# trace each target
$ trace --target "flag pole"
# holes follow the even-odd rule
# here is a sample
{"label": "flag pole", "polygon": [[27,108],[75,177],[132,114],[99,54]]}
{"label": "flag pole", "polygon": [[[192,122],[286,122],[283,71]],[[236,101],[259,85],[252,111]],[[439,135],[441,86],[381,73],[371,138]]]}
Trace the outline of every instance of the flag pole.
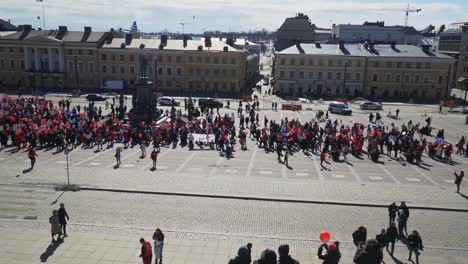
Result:
{"label": "flag pole", "polygon": [[45,1],[41,0],[42,5],[43,17],[42,15],[43,25],[43,29],[44,31],[46,30],[45,17],[45,13],[44,2]]}

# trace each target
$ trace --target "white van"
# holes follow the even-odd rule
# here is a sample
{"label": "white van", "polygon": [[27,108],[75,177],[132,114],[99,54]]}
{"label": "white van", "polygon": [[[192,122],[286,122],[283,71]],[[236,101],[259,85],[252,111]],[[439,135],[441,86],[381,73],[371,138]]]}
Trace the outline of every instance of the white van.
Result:
{"label": "white van", "polygon": [[344,103],[340,102],[333,102],[329,104],[328,111],[332,113],[344,115],[350,115],[352,114],[352,110]]}

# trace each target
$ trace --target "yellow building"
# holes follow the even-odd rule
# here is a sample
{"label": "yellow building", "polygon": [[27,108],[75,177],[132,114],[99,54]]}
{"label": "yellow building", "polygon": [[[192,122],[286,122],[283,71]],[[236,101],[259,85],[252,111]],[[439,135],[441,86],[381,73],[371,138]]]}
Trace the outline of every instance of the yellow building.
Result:
{"label": "yellow building", "polygon": [[97,50],[107,38],[108,33],[102,32],[92,32],[91,27],[85,27],[83,31],[68,31],[66,26],[60,26],[58,30],[33,30],[30,25],[20,26],[20,31],[5,35],[0,38],[0,80],[3,86],[10,87],[27,92],[32,92],[37,90],[70,91],[76,87],[85,88],[92,88],[96,87],[95,79],[98,60]]}
{"label": "yellow building", "polygon": [[450,57],[430,50],[430,46],[416,47],[418,46],[392,44],[388,45],[358,44],[320,44],[300,44],[292,46],[276,54],[275,65],[275,88],[281,95],[292,96],[329,97],[333,98],[340,97],[352,98],[361,96],[378,100],[393,99],[437,100],[446,96],[450,73],[453,68],[454,59]]}
{"label": "yellow building", "polygon": [[203,94],[212,96],[239,93],[245,89],[246,75],[246,65],[247,53],[232,47],[223,42],[208,38],[203,41],[199,40],[179,40],[167,39],[167,36],[163,36],[159,39],[132,39],[131,35],[127,35],[126,38],[114,38],[110,41],[105,43],[99,51],[99,60],[101,75],[101,83],[114,80],[122,80],[126,88],[133,88],[136,80],[140,73],[140,58],[144,58],[148,62],[147,75],[153,82],[154,88],[159,92],[174,94]]}

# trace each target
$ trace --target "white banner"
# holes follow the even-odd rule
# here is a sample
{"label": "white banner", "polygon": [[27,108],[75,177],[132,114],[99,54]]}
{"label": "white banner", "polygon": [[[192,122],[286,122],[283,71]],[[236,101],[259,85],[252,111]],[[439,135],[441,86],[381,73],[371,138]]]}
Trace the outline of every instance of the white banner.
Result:
{"label": "white banner", "polygon": [[207,142],[214,143],[215,141],[215,135],[213,134],[192,134],[193,136],[193,140],[194,142],[198,142],[209,143]]}

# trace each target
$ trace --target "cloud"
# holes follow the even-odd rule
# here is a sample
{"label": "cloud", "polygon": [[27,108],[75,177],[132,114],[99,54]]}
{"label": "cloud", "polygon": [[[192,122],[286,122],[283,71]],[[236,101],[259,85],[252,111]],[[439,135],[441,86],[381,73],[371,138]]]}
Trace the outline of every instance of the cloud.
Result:
{"label": "cloud", "polygon": [[[271,0],[267,1],[241,0],[232,1],[222,0],[117,0],[44,0],[46,8],[46,21],[49,28],[55,28],[59,25],[66,25],[73,29],[80,29],[84,26],[92,26],[97,30],[106,30],[112,27],[119,27],[128,28],[135,19],[142,31],[158,31],[166,28],[171,31],[180,31],[181,27],[178,22],[187,22],[185,30],[199,32],[204,29],[237,30],[259,29],[264,28],[275,30],[280,26],[286,17],[294,16],[298,11],[307,14],[316,25],[329,28],[331,23],[347,23],[360,24],[366,21],[384,20],[388,25],[403,24],[405,16],[403,10],[407,5],[406,1],[394,2],[379,0],[375,1],[329,0]],[[409,18],[409,23],[419,28],[423,28],[430,24],[436,25],[445,24],[457,21],[466,16],[467,6],[448,1],[437,0],[439,2],[418,2],[417,7],[423,10],[419,13],[412,13]],[[21,24],[27,23],[37,25],[36,16],[42,15],[41,4],[30,0],[16,0],[0,10],[0,17],[12,19],[14,23]],[[195,21],[191,18],[196,15]]]}

